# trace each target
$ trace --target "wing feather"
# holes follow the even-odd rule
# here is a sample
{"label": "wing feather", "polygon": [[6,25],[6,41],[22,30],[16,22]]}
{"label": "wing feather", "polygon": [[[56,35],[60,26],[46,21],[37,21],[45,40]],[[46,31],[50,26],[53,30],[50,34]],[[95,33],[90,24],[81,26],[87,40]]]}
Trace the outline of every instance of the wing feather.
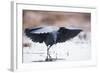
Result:
{"label": "wing feather", "polygon": [[58,33],[59,33],[57,38],[57,42],[64,42],[73,38],[79,34],[82,30],[78,29],[67,29],[63,27],[59,29]]}
{"label": "wing feather", "polygon": [[33,29],[29,30],[31,29],[26,29],[25,32],[26,36],[27,36],[32,39],[33,42],[37,42],[41,43],[45,41],[48,34],[49,33],[30,33],[34,30]]}

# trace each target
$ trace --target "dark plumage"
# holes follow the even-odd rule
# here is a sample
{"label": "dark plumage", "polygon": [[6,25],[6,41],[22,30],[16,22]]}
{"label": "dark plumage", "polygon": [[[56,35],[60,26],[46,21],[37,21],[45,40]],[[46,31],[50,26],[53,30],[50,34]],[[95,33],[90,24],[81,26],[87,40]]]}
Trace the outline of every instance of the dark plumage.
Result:
{"label": "dark plumage", "polygon": [[45,33],[33,33],[34,31],[44,28],[42,27],[39,28],[31,29],[26,28],[28,29],[25,29],[25,32],[26,36],[27,36],[32,39],[33,42],[37,42],[42,43],[44,42],[46,44],[47,48],[47,56],[46,61],[51,61],[52,59],[49,53],[49,50],[52,45],[57,43],[61,43],[71,39],[73,38],[81,32],[83,30],[77,29],[68,29],[64,27],[60,27],[59,30]]}

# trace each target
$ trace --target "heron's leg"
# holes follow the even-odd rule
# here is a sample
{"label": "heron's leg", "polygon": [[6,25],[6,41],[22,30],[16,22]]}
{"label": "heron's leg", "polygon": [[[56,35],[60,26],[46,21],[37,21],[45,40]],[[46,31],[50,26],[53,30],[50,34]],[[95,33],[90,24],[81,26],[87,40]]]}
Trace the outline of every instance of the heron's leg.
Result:
{"label": "heron's leg", "polygon": [[47,49],[47,56],[46,61],[51,61],[51,57],[49,51],[49,50],[51,46],[48,46]]}
{"label": "heron's leg", "polygon": [[49,48],[47,46],[47,59],[49,59]]}

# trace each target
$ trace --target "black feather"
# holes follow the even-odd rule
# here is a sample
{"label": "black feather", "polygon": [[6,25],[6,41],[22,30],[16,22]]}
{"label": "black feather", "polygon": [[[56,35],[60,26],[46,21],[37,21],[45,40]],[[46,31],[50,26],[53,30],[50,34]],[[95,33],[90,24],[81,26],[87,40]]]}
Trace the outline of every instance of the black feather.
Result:
{"label": "black feather", "polygon": [[25,30],[26,36],[27,36],[32,39],[33,42],[37,42],[42,43],[46,40],[48,33],[41,33],[39,34],[35,33],[30,33],[34,30],[28,29]]}
{"label": "black feather", "polygon": [[30,32],[35,31],[39,29],[42,29],[42,27],[38,28],[32,29],[27,29],[25,30],[25,34],[32,39],[33,43],[34,42],[44,43],[43,42],[48,46],[52,46],[54,44],[64,42],[73,38],[77,35],[79,34],[77,33],[79,33],[83,30],[77,29],[68,29],[64,27],[59,27],[61,28],[57,31],[45,33],[32,33]]}
{"label": "black feather", "polygon": [[73,38],[79,34],[82,30],[78,29],[66,29],[65,27],[61,27],[58,32],[57,39],[57,41],[55,42],[59,43],[57,42],[61,43],[59,42],[64,42]]}

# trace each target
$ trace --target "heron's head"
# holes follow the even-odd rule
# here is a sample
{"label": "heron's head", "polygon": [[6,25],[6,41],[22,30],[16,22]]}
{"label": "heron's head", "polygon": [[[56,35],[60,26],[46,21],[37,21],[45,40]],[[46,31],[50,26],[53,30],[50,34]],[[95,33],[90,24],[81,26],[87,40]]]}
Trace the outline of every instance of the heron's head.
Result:
{"label": "heron's head", "polygon": [[24,33],[29,33],[30,31],[27,27],[24,31]]}
{"label": "heron's head", "polygon": [[30,29],[26,28],[24,31],[24,32],[26,35],[27,36],[31,35],[30,34]]}
{"label": "heron's head", "polygon": [[62,33],[67,30],[65,27],[60,27],[59,31],[57,32],[62,32]]}

